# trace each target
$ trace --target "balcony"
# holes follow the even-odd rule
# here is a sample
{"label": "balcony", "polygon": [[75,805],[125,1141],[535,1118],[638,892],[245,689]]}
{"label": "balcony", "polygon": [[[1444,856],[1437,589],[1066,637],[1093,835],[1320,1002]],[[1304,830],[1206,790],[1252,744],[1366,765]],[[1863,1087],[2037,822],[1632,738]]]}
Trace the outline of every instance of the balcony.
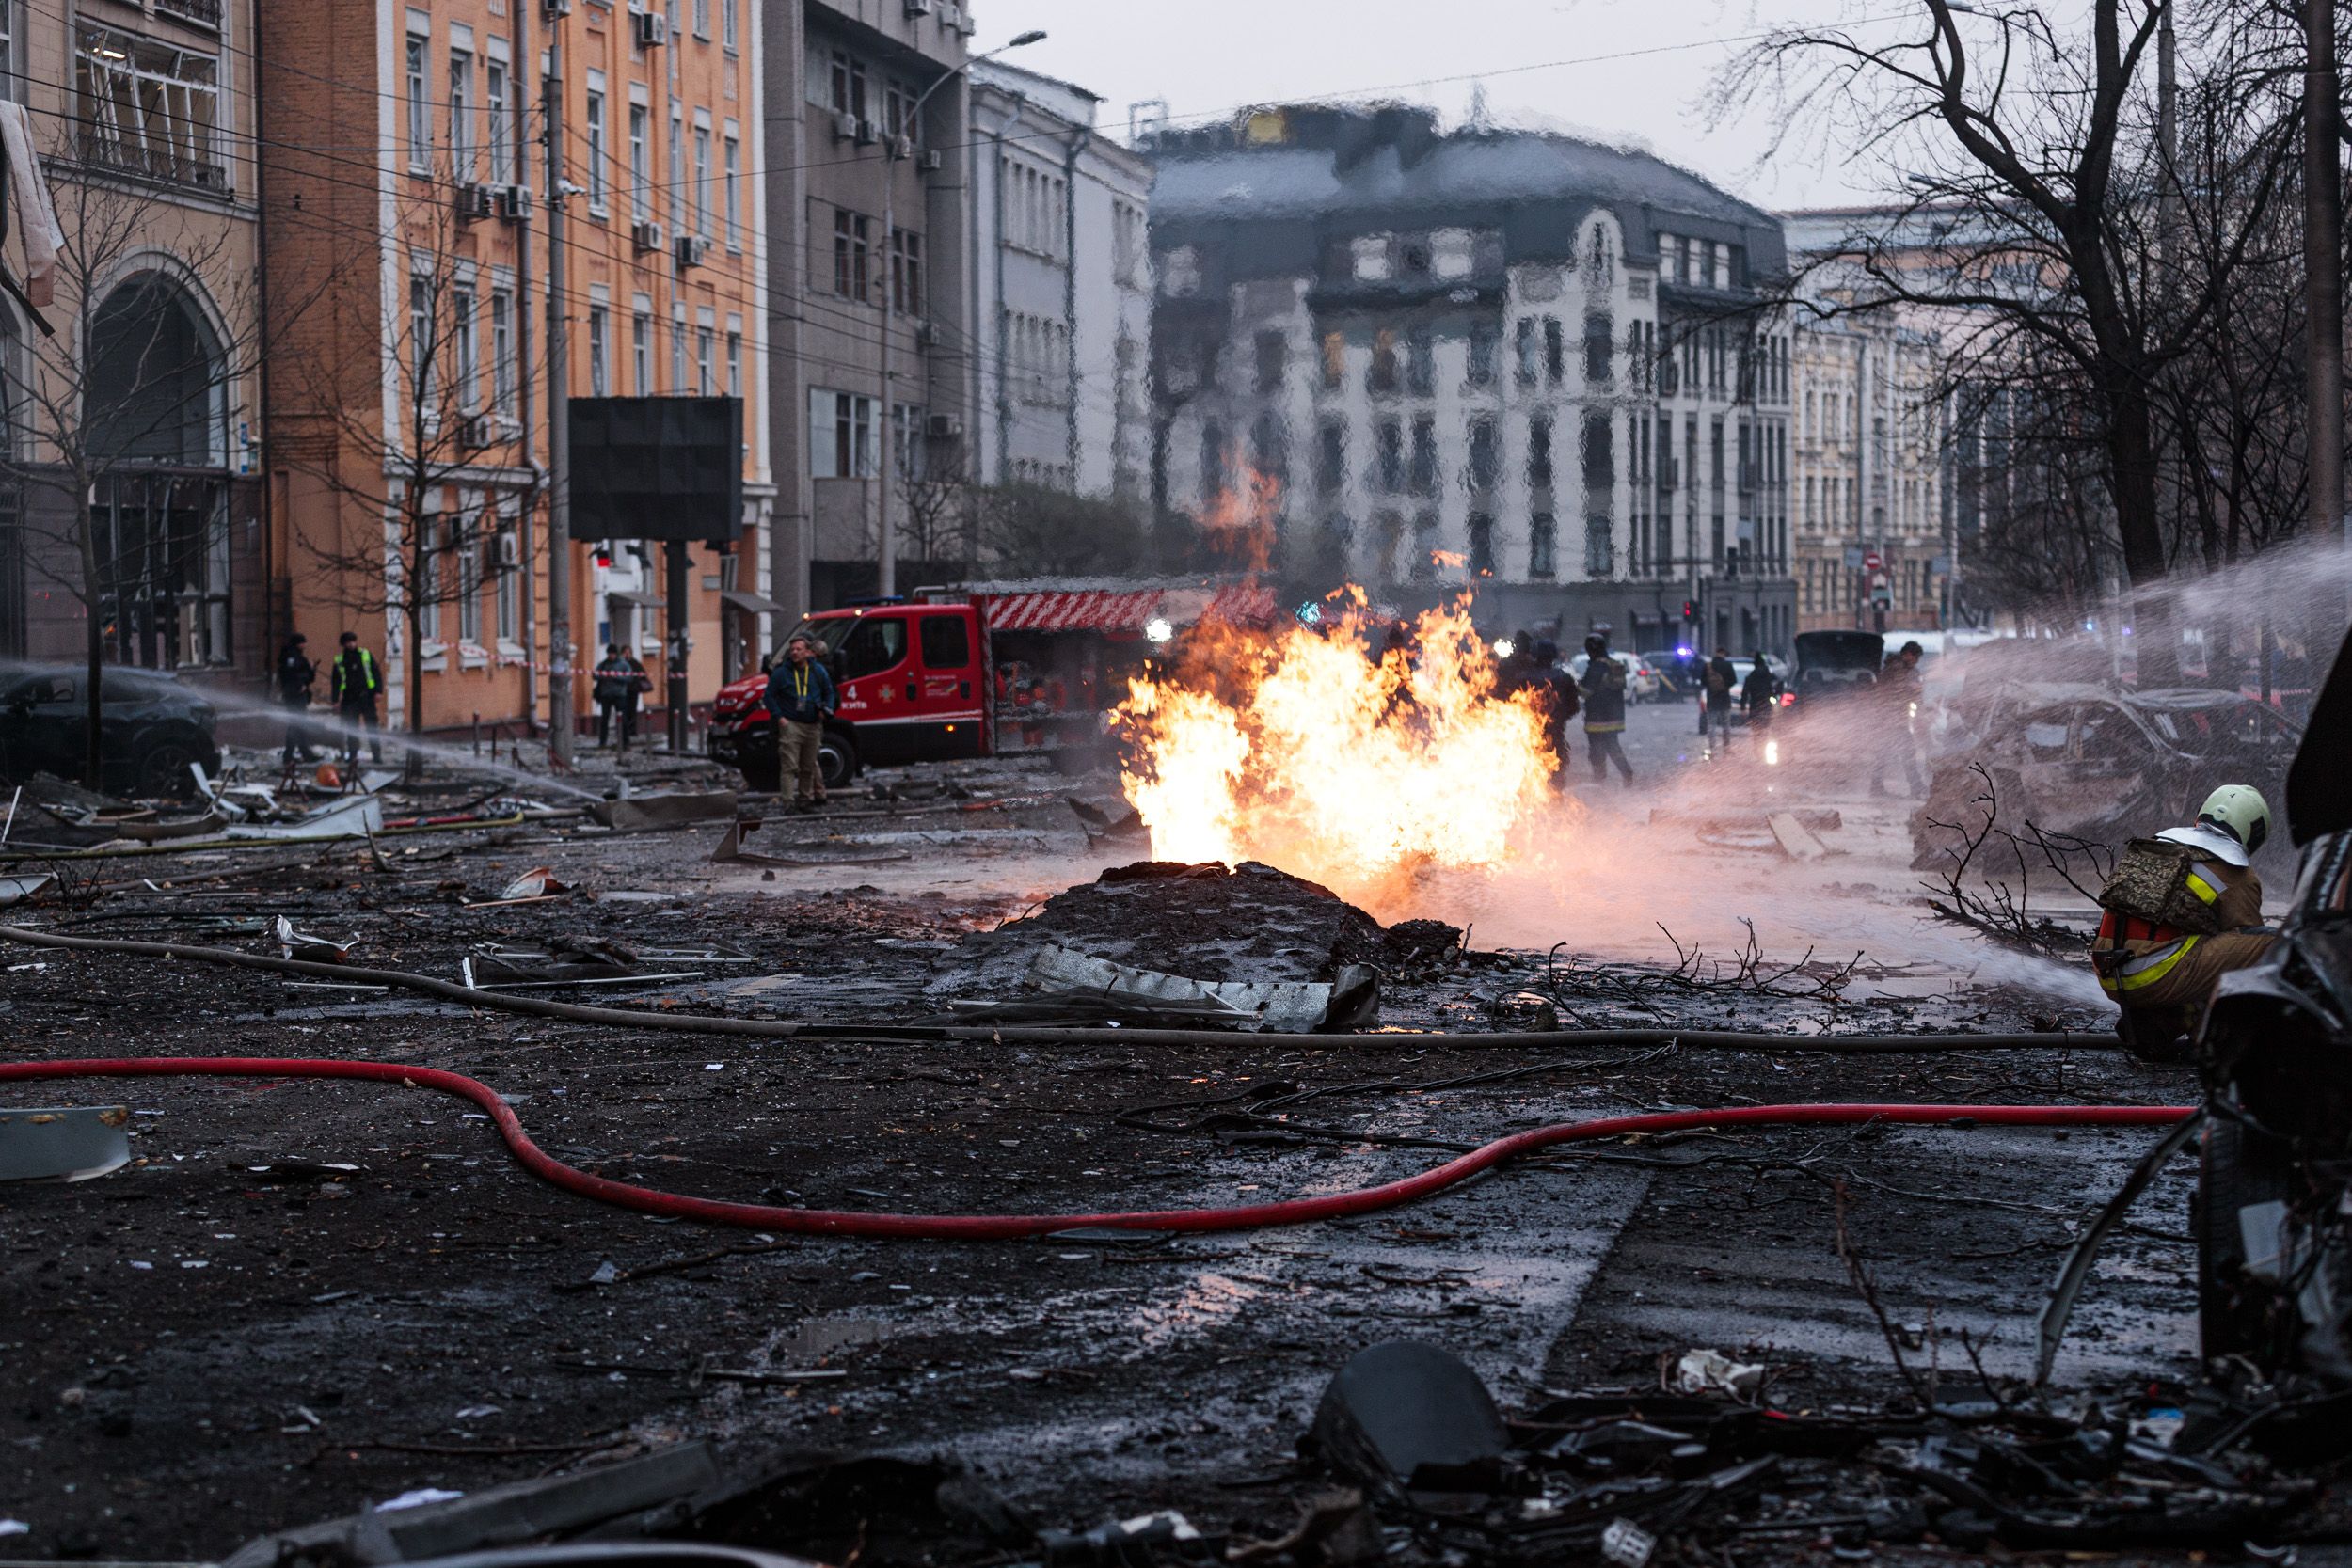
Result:
{"label": "balcony", "polygon": [[220,29],[222,18],[222,0],[155,0],[155,9],[158,14],[170,17],[199,26],[216,31]]}
{"label": "balcony", "polygon": [[77,137],[77,160],[86,167],[132,176],[226,198],[230,192],[229,171],[224,164],[192,158],[167,145],[129,141],[87,130]]}

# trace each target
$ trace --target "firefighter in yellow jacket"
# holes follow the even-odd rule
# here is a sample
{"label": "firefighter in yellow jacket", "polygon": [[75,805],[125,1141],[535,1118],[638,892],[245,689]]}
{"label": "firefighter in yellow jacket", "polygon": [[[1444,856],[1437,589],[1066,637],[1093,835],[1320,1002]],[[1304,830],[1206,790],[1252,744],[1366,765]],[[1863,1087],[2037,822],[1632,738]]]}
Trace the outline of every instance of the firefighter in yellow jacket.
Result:
{"label": "firefighter in yellow jacket", "polygon": [[2122,1006],[2117,1030],[2127,1049],[2148,1059],[2178,1060],[2199,1026],[2220,976],[2259,960],[2276,937],[2261,926],[2262,885],[2249,862],[2266,839],[2271,813],[2260,793],[2248,785],[2225,785],[2210,794],[2193,824],[2131,842],[2102,893],[2103,920],[2092,948],[2092,964],[2103,990]]}

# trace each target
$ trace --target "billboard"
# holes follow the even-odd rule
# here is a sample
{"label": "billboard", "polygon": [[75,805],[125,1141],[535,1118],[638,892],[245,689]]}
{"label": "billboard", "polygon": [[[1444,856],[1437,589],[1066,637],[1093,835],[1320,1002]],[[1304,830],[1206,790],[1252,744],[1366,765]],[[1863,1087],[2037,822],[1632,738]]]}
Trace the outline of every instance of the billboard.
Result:
{"label": "billboard", "polygon": [[736,540],[742,528],[742,404],[736,397],[575,397],[569,401],[570,532],[574,539],[631,539],[689,542]]}

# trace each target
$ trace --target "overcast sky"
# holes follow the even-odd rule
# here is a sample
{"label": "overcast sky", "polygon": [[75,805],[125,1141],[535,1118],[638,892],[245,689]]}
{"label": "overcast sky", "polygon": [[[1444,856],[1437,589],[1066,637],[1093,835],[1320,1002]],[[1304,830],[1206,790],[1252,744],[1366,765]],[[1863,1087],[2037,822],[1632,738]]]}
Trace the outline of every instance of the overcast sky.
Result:
{"label": "overcast sky", "polygon": [[1434,105],[1450,125],[1464,119],[1476,83],[1494,120],[1635,142],[1705,175],[1744,198],[1773,208],[1859,200],[1876,193],[1846,182],[1840,162],[1808,153],[1758,168],[1756,127],[1710,128],[1700,100],[1713,71],[1745,36],[1786,23],[1905,12],[1901,0],[978,0],[976,49],[993,49],[1020,31],[1042,27],[1050,36],[1007,58],[1102,94],[1102,128],[1124,137],[1132,103],[1163,98],[1178,124],[1202,124],[1250,103],[1376,93]]}

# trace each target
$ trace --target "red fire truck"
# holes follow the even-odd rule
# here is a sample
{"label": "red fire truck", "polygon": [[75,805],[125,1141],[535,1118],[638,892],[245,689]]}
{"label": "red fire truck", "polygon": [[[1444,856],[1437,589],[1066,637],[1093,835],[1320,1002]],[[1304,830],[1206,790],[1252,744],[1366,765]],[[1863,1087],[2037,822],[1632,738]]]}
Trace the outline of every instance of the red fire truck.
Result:
{"label": "red fire truck", "polygon": [[[1206,619],[1264,626],[1277,613],[1272,593],[1252,579],[988,581],[918,590],[910,597],[813,613],[793,630],[816,640],[840,690],[838,710],[826,726],[821,766],[828,789],[846,784],[862,767],[1035,752],[1062,752],[1073,760],[1101,754],[1104,711],[1126,696],[1126,678],[1184,629]],[[709,754],[741,769],[751,789],[773,791],[779,784],[773,716],[765,707],[765,673],[725,686],[714,701]]]}

